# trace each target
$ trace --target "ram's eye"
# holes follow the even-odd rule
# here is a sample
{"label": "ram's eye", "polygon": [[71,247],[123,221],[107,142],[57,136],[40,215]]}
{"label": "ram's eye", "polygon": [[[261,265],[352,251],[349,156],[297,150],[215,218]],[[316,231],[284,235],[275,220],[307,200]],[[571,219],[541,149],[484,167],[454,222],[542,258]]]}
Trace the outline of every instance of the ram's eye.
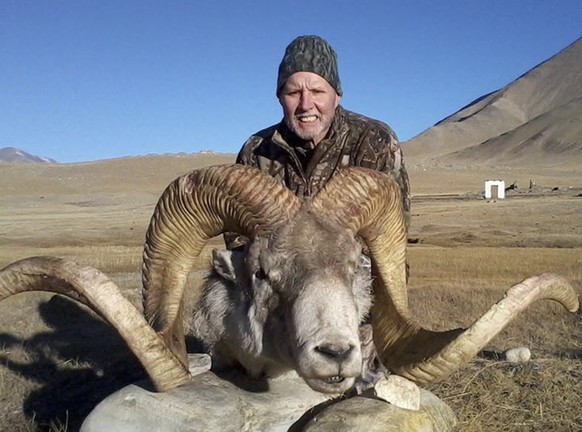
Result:
{"label": "ram's eye", "polygon": [[258,267],[260,268],[255,272],[255,278],[262,280],[266,280],[268,277],[268,276],[262,267]]}

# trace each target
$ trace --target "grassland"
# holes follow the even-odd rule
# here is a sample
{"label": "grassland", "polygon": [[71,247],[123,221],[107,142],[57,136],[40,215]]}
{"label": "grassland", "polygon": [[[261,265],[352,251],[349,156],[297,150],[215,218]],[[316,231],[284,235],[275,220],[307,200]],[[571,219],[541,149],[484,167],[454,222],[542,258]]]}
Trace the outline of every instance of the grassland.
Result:
{"label": "grassland", "polygon": [[[491,170],[483,168],[410,167],[413,190],[413,218],[408,256],[411,268],[410,297],[412,311],[424,325],[437,329],[467,325],[498,299],[509,286],[537,273],[554,272],[565,276],[582,294],[582,177],[575,169],[535,172],[536,190],[520,190],[503,201],[487,202],[479,197],[483,180],[493,176]],[[155,202],[165,185],[176,176],[198,166],[231,161],[229,156],[194,156],[137,158],[76,165],[48,166],[0,166],[0,267],[30,255],[52,255],[68,257],[103,270],[119,284],[127,296],[140,308],[139,270],[144,233]],[[76,431],[85,415],[106,395],[141,376],[140,367],[113,331],[88,310],[62,297],[29,292],[0,302],[0,431]],[[524,313],[488,346],[483,355],[432,390],[451,405],[460,419],[459,431],[582,431],[582,314],[568,314],[555,304],[540,302]],[[531,348],[534,357],[529,363],[518,365],[499,361],[496,353],[522,344]],[[505,173],[506,181],[526,185],[533,175],[526,170]],[[196,271],[207,267],[209,250],[220,245],[220,239],[213,239],[194,266]]]}

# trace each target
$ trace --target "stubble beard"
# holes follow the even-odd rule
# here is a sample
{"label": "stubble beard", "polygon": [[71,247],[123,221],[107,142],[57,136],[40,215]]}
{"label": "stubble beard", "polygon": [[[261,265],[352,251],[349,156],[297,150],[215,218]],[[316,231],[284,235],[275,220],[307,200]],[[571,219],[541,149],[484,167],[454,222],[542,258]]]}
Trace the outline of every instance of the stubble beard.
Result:
{"label": "stubble beard", "polygon": [[323,139],[331,126],[333,120],[333,116],[318,116],[320,124],[318,128],[314,130],[308,131],[301,129],[301,124],[297,117],[294,116],[289,119],[285,119],[285,122],[288,128],[297,136],[301,139],[307,141],[313,141],[319,137]]}

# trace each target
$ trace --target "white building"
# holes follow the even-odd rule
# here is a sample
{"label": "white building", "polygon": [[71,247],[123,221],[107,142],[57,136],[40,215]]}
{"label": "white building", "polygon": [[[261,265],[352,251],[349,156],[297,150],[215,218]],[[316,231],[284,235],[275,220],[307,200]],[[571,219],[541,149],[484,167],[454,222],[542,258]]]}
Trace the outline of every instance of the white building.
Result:
{"label": "white building", "polygon": [[485,180],[485,199],[492,199],[492,189],[496,187],[497,193],[497,197],[495,198],[501,199],[505,199],[505,182],[502,180]]}

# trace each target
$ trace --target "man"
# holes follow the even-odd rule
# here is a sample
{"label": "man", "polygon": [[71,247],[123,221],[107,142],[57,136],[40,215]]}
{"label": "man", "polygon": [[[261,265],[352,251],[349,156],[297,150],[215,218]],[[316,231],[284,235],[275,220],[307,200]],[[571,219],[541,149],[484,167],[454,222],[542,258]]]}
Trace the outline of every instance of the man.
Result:
{"label": "man", "polygon": [[[283,183],[298,196],[310,196],[316,194],[341,168],[351,166],[364,167],[392,174],[401,187],[406,223],[408,227],[410,218],[410,197],[408,176],[396,135],[390,127],[386,124],[346,110],[340,104],[342,89],[338,73],[336,53],[325,40],[317,36],[300,36],[289,44],[279,67],[276,94],[283,109],[283,121],[256,133],[247,140],[238,155],[236,162],[256,167]],[[362,345],[363,366],[361,382],[355,386],[361,391],[384,375],[385,369],[377,359],[373,342],[371,325],[367,324],[360,327],[360,337]],[[244,237],[228,232],[224,237],[228,249],[239,248],[248,240]],[[359,265],[370,272],[370,259],[363,253]]]}
{"label": "man", "polygon": [[[237,157],[237,163],[255,166],[278,180],[299,196],[310,196],[317,193],[342,167],[353,166],[369,168],[392,174],[401,186],[407,226],[409,222],[410,207],[409,181],[397,137],[390,127],[383,123],[346,110],[340,104],[342,89],[338,73],[336,53],[325,40],[317,36],[300,36],[289,44],[279,67],[276,94],[283,109],[283,121],[256,133],[247,140]],[[228,234],[224,237],[228,248],[233,249],[243,244],[246,239]]]}

